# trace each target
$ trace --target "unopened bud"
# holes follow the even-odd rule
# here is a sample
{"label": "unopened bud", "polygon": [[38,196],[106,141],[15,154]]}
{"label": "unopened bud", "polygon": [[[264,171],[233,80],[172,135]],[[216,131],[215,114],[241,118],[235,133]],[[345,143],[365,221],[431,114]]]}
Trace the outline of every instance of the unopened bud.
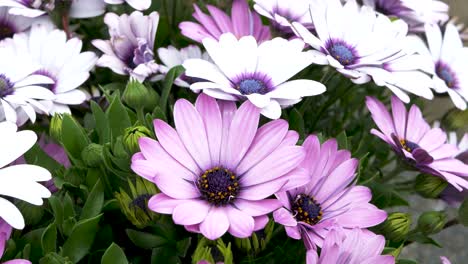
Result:
{"label": "unopened bud", "polygon": [[432,211],[428,211],[430,212],[425,212],[419,217],[418,222],[418,228],[422,233],[427,235],[434,234],[440,232],[443,228],[446,222],[447,218],[446,214],[444,212]]}
{"label": "unopened bud", "polygon": [[138,109],[142,108],[152,110],[156,105],[159,97],[155,91],[151,88],[146,87],[145,85],[137,81],[138,80],[131,79],[127,85],[124,92],[122,96],[123,101],[128,105],[134,109]]}
{"label": "unopened bud", "polygon": [[447,186],[448,184],[447,182],[442,179],[442,178],[430,175],[424,174],[419,174],[416,180],[415,188],[418,193],[422,196],[426,198],[437,198]]}
{"label": "unopened bud", "polygon": [[50,121],[49,134],[56,142],[61,142],[62,131],[62,127],[63,117],[61,114],[55,114]]}
{"label": "unopened bud", "polygon": [[99,145],[100,144],[90,143],[82,152],[82,158],[85,164],[90,167],[98,167],[103,161],[103,146]]}
{"label": "unopened bud", "polygon": [[142,126],[134,126],[136,127],[131,127],[126,129],[124,134],[123,141],[124,145],[128,152],[133,154],[134,153],[138,152],[140,150],[138,142],[139,139],[143,137],[148,137],[152,134],[151,133],[146,127]]}
{"label": "unopened bud", "polygon": [[411,222],[411,218],[409,214],[404,213],[400,213],[391,213],[387,219],[384,223],[382,227],[382,231],[385,237],[393,241],[398,242],[404,240],[407,236],[410,230]]}

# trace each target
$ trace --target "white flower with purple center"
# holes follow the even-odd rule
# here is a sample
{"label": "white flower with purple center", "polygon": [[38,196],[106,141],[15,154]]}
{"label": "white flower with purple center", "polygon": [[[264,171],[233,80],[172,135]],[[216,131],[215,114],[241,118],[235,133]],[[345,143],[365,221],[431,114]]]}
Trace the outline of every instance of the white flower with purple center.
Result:
{"label": "white flower with purple center", "polygon": [[[198,46],[194,45],[190,45],[186,47],[179,50],[172,46],[165,48],[158,48],[158,54],[159,58],[162,62],[159,70],[161,74],[156,77],[157,80],[161,80],[168,73],[170,69],[176,66],[181,65],[188,59],[200,59],[208,61],[211,61],[209,56],[207,52],[203,52]],[[173,82],[179,86],[188,88],[193,83],[201,80],[189,77],[184,74]]]}
{"label": "white flower with purple center", "polygon": [[423,71],[428,71],[428,58],[417,54],[413,44],[412,38],[407,37],[408,27],[402,20],[392,21],[386,16],[378,14],[367,6],[359,7],[355,0],[349,0],[343,6],[339,0],[329,0],[323,5],[319,5],[310,9],[317,36],[311,32],[299,23],[293,23],[293,26],[300,37],[313,48],[322,54],[322,64],[328,64],[344,75],[351,79],[354,83],[361,84],[372,80],[379,86],[385,86],[405,102],[409,102],[410,99],[404,90],[428,99],[433,99],[433,94],[430,88],[431,78]]}
{"label": "white flower with purple center", "polygon": [[439,26],[435,25],[426,25],[426,35],[429,46],[429,50],[425,47],[421,52],[432,58],[431,66],[434,73],[432,87],[439,93],[448,93],[456,107],[463,110],[466,109],[468,97],[468,48],[463,47],[463,43],[457,30],[453,24],[447,24],[444,36]]}
{"label": "white flower with purple center", "polygon": [[118,74],[125,75],[129,75],[142,82],[147,78],[152,76],[159,70],[159,65],[155,62],[153,50],[159,19],[159,15],[156,11],[146,16],[140,12],[136,11],[129,15],[125,14],[119,16],[113,13],[107,13],[103,20],[108,26],[111,40],[93,40],[92,44],[104,53],[97,62],[97,65],[101,67],[107,67]]}
{"label": "white flower with purple center", "polygon": [[22,32],[27,30],[33,23],[33,19],[21,16],[9,14],[9,8],[5,7],[0,7],[0,42],[6,38],[10,38],[16,33]]}
{"label": "white flower with purple center", "polygon": [[0,47],[0,57],[3,61],[9,63],[0,63],[0,120],[5,120],[22,125],[29,119],[34,123],[36,118],[36,112],[44,114],[48,114],[48,109],[36,100],[53,100],[55,96],[50,90],[38,85],[47,85],[55,83],[51,78],[34,73],[41,68],[31,60],[31,58],[21,51],[19,47],[15,47],[12,39],[8,39],[3,47]]}
{"label": "white flower with purple center", "polygon": [[86,100],[86,93],[78,89],[90,76],[89,72],[94,66],[97,60],[96,55],[92,52],[85,52],[81,53],[82,41],[77,38],[67,39],[65,32],[57,29],[53,30],[41,25],[34,25],[29,34],[24,33],[15,35],[13,39],[13,44],[19,49],[21,53],[28,54],[32,59],[41,68],[34,73],[54,79],[54,83],[47,86],[55,95],[52,100],[46,100],[41,102],[50,114],[61,113],[71,113],[70,109],[68,105],[78,105],[82,103]]}
{"label": "white flower with purple center", "polygon": [[234,35],[227,33],[221,36],[219,42],[213,39],[205,38],[203,44],[214,63],[199,59],[190,59],[185,61],[183,65],[186,70],[185,74],[190,77],[206,80],[201,82],[196,82],[189,87],[193,90],[203,90],[204,93],[216,98],[230,101],[249,100],[257,107],[261,109],[261,113],[268,118],[275,119],[279,118],[281,114],[281,107],[286,107],[296,103],[306,96],[311,96],[323,93],[326,89],[324,85],[318,82],[304,79],[287,81],[292,77],[315,61],[315,53],[303,52],[304,44],[300,39],[289,40],[278,38],[258,44],[253,36],[245,36],[238,40]]}
{"label": "white flower with purple center", "polygon": [[437,0],[363,0],[364,4],[371,7],[380,13],[393,18],[400,18],[403,20],[409,25],[410,31],[415,32],[420,32],[424,31],[424,24],[437,24],[446,22],[449,18],[448,12],[449,8],[448,4]]}
{"label": "white flower with purple center", "polygon": [[55,7],[54,1],[46,0],[0,0],[0,6],[10,7],[9,13],[13,15],[19,15],[33,18],[41,16],[45,14],[49,11],[52,11]]}

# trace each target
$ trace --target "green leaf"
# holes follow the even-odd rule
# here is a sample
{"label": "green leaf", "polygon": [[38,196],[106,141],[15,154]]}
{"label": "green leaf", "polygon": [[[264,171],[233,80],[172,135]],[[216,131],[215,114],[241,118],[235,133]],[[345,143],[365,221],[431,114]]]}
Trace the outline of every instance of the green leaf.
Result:
{"label": "green leaf", "polygon": [[85,203],[81,214],[80,219],[81,220],[94,217],[100,213],[104,202],[104,190],[103,185],[102,185],[100,180],[98,180],[94,186]]}
{"label": "green leaf", "polygon": [[414,241],[423,244],[430,244],[440,248],[442,248],[442,245],[441,245],[436,241],[432,238],[423,234],[419,233],[415,233],[417,234],[410,235],[408,238],[409,241]]}
{"label": "green leaf", "polygon": [[108,108],[106,112],[106,116],[109,123],[111,133],[111,137],[114,139],[123,134],[124,130],[132,125],[131,121],[126,108],[121,102],[119,93],[115,93],[117,94],[113,96],[113,99]]}
{"label": "green leaf", "polygon": [[64,244],[62,248],[61,255],[66,256],[75,263],[79,261],[88,254],[98,229],[98,224],[102,214],[93,218],[84,220],[77,223],[73,229],[71,234]]}
{"label": "green leaf", "polygon": [[304,136],[305,130],[304,120],[302,114],[295,108],[293,108],[290,113],[289,118],[289,126],[291,130],[294,130],[298,132],[301,138],[305,137]]}
{"label": "green leaf", "polygon": [[345,131],[343,131],[336,137],[336,141],[337,139],[339,149],[348,149],[348,142],[347,135]]}
{"label": "green leaf", "polygon": [[167,239],[166,239],[162,237],[147,233],[130,229],[126,229],[126,232],[130,240],[137,246],[141,248],[148,249],[156,248],[165,244],[168,243]]}
{"label": "green leaf", "polygon": [[63,210],[63,206],[61,202],[58,197],[54,196],[51,196],[48,200],[54,216],[54,222],[59,229],[60,230],[61,230],[63,222],[64,217],[63,214],[64,214]]}
{"label": "green leaf", "polygon": [[74,207],[74,203],[72,199],[68,193],[66,193],[63,199],[63,213],[64,219],[71,218],[69,217],[73,218],[75,215]]}
{"label": "green leaf", "polygon": [[461,205],[460,205],[458,213],[458,217],[461,224],[465,226],[468,226],[468,199],[467,197]]}
{"label": "green leaf", "polygon": [[191,244],[191,237],[187,237],[189,238],[186,238],[177,242],[176,244],[176,248],[179,256],[181,257],[185,257]]}
{"label": "green leaf", "polygon": [[67,152],[76,159],[81,160],[81,153],[84,148],[89,144],[89,139],[84,130],[82,126],[75,121],[70,115],[63,115],[62,132],[62,143]]}
{"label": "green leaf", "polygon": [[391,185],[385,184],[375,183],[375,182],[370,186],[373,192],[373,204],[380,208],[385,208],[397,206],[409,206],[409,203],[395,191]]}
{"label": "green leaf", "polygon": [[96,128],[95,128],[97,133],[99,137],[99,141],[102,145],[103,144],[110,141],[110,133],[108,125],[108,122],[105,114],[98,104],[96,102],[92,101],[91,102],[91,109],[95,120]]}
{"label": "green leaf", "polygon": [[395,263],[398,264],[417,264],[419,263],[413,260],[405,259],[400,259]]}
{"label": "green leaf", "polygon": [[117,244],[114,243],[113,242],[105,252],[101,260],[101,264],[127,264],[128,262],[124,252]]}
{"label": "green leaf", "polygon": [[164,81],[162,93],[160,99],[160,107],[163,112],[167,111],[166,110],[167,105],[169,96],[171,90],[175,79],[179,77],[185,70],[180,64],[179,66],[174,67],[169,70]]}
{"label": "green leaf", "polygon": [[44,254],[51,252],[55,252],[56,250],[57,231],[56,224],[52,223],[45,229],[43,235],[42,233],[41,242],[42,249]]}

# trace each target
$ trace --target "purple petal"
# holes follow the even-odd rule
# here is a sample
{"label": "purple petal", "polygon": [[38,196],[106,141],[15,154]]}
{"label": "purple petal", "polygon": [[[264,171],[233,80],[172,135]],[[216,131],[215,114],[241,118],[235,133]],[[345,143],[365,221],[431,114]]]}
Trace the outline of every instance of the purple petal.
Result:
{"label": "purple petal", "polygon": [[273,212],[273,217],[275,221],[276,222],[285,226],[297,226],[297,222],[295,218],[292,216],[291,212],[285,209],[285,208],[281,208]]}
{"label": "purple petal", "polygon": [[199,21],[202,26],[213,36],[218,40],[222,33],[216,24],[213,18],[205,14],[199,9],[197,5],[194,4],[195,13],[194,11],[193,16],[197,21]]}
{"label": "purple petal", "polygon": [[291,146],[296,145],[298,140],[299,140],[299,135],[296,131],[290,130],[289,130],[286,135],[281,144],[280,143],[280,147],[287,146]]}
{"label": "purple petal", "polygon": [[434,161],[433,157],[431,157],[429,153],[423,149],[419,148],[418,148],[411,152],[414,158],[418,164],[429,164],[433,162]]}
{"label": "purple petal", "polygon": [[219,207],[212,207],[209,211],[205,219],[200,225],[200,230],[203,235],[207,238],[211,240],[215,240],[219,238],[226,233],[229,227],[229,221],[226,212],[225,208]]}
{"label": "purple petal", "polygon": [[148,208],[153,211],[158,213],[165,214],[172,214],[175,208],[176,207],[181,204],[188,202],[188,200],[186,200],[174,199],[162,193],[160,193],[151,197],[149,201],[148,202]]}
{"label": "purple petal", "polygon": [[195,161],[202,170],[206,170],[210,169],[212,164],[210,155],[206,133],[203,121],[200,115],[193,105],[188,101],[184,99],[180,99],[175,103],[174,110],[174,122],[179,135],[184,145]]}
{"label": "purple petal", "polygon": [[419,142],[417,143],[420,147],[429,152],[440,147],[441,146],[446,142],[447,138],[446,133],[442,130],[439,128],[433,128],[423,135],[423,136]]}
{"label": "purple petal", "polygon": [[395,129],[396,133],[400,140],[401,139],[405,139],[406,137],[406,123],[407,113],[406,108],[402,101],[393,95],[391,99],[392,108],[392,112]]}
{"label": "purple petal", "polygon": [[253,232],[254,228],[254,221],[253,217],[249,215],[244,212],[237,209],[229,206],[227,209],[227,213],[229,220],[229,233],[236,237],[241,238],[245,238],[251,236]]}
{"label": "purple petal", "polygon": [[237,199],[234,204],[238,209],[242,211],[251,216],[255,217],[268,214],[281,207],[281,203],[278,200],[274,199],[267,199],[256,201],[250,201],[242,199]]}
{"label": "purple petal", "polygon": [[373,205],[369,204],[358,208],[354,208],[336,218],[336,222],[340,225],[344,227],[353,228],[357,227],[362,228],[366,228],[374,226],[379,224],[383,222],[387,217],[387,213],[384,211],[379,209]]}
{"label": "purple petal", "polygon": [[317,252],[314,250],[308,250],[306,254],[306,264],[318,264],[319,258]]}
{"label": "purple petal", "polygon": [[173,216],[174,223],[181,225],[191,225],[198,224],[205,220],[210,210],[211,206],[207,202],[199,200],[191,200],[177,206],[173,211],[172,218]]}
{"label": "purple petal", "polygon": [[232,21],[234,30],[234,34],[238,37],[252,35],[251,28],[251,12],[247,3],[245,0],[234,0],[233,3],[231,13]]}
{"label": "purple petal", "polygon": [[156,177],[157,173],[154,168],[152,163],[146,160],[140,160],[136,159],[132,161],[131,165],[131,169],[138,175],[144,178],[149,181],[154,182],[155,182],[154,178]]}
{"label": "purple petal", "polygon": [[353,186],[347,188],[341,193],[332,197],[326,201],[321,204],[323,209],[327,208],[327,210],[332,211],[336,211],[347,207],[351,207],[356,205],[368,203],[371,200],[372,196],[371,190],[369,188],[362,186]]}
{"label": "purple petal", "polygon": [[421,138],[430,128],[426,121],[423,118],[422,114],[420,110],[416,105],[412,105],[409,112],[408,116],[408,120],[407,122],[410,127],[406,132],[406,139],[412,142],[419,142]]}
{"label": "purple petal", "polygon": [[281,190],[283,186],[287,184],[288,179],[282,177],[277,180],[271,181],[269,181],[264,183],[251,186],[242,188],[238,196],[238,198],[254,201],[258,201],[266,198]]}
{"label": "purple petal", "polygon": [[16,259],[8,261],[7,261],[2,264],[30,264],[32,263],[28,260],[22,259]]}
{"label": "purple petal", "polygon": [[358,163],[358,159],[351,159],[341,164],[336,168],[331,173],[325,180],[315,195],[315,198],[322,203],[335,194],[342,191],[343,189],[351,183],[354,178],[354,174],[356,170]]}
{"label": "purple petal", "polygon": [[191,199],[200,197],[200,193],[198,192],[197,188],[194,183],[189,182],[184,179],[180,177],[175,177],[169,173],[168,175],[159,175],[153,179],[154,181],[161,192],[173,198],[178,199]]}
{"label": "purple petal", "polygon": [[383,264],[393,264],[395,263],[395,259],[393,256],[385,255],[383,256],[375,256],[367,259],[362,262],[362,264],[372,264],[376,263]]}
{"label": "purple petal", "polygon": [[[445,144],[440,147],[432,151],[431,151],[430,155],[432,156],[434,160],[438,160],[441,159],[454,157],[459,151],[458,147],[454,145],[449,144]],[[458,156],[457,159],[459,159]]]}
{"label": "purple petal", "polygon": [[317,163],[313,161],[318,159],[320,151],[320,143],[317,136],[313,135],[309,135],[305,140],[302,146],[303,146],[306,151],[306,155],[302,163],[301,162],[301,167],[306,168],[310,174],[314,171],[315,171],[315,167]]}
{"label": "purple petal", "polygon": [[395,131],[392,118],[391,118],[390,114],[385,106],[379,101],[376,98],[372,97],[366,97],[366,103],[367,107],[371,113],[374,121],[378,127],[385,135],[389,135],[393,133]]}
{"label": "purple petal", "polygon": [[208,37],[212,37],[214,38],[204,27],[196,23],[192,22],[181,22],[179,25],[180,31],[181,29],[181,34],[197,42],[201,43],[204,38]]}
{"label": "purple petal", "polygon": [[228,15],[221,10],[211,5],[207,5],[207,8],[211,15],[213,19],[222,33],[233,32],[233,27],[231,19]]}
{"label": "purple petal", "polygon": [[[221,146],[223,146],[223,148],[226,148],[228,141],[229,133],[232,120],[237,110],[236,104],[234,102],[226,101],[218,101],[218,104],[221,111],[222,116],[223,126]],[[223,164],[227,164],[228,160],[228,151],[225,151],[221,150],[220,157],[220,163]]]}
{"label": "purple petal", "polygon": [[254,217],[255,224],[254,225],[254,231],[258,231],[264,229],[267,224],[269,221],[269,219],[267,215],[261,215],[263,216]]}
{"label": "purple petal", "polygon": [[294,239],[298,239],[297,240],[301,239],[301,234],[299,230],[298,226],[284,226],[285,230],[288,236]]}
{"label": "purple petal", "polygon": [[196,104],[196,108],[200,114],[203,120],[207,135],[210,153],[213,167],[219,165],[221,145],[222,135],[222,119],[220,110],[218,105],[215,99],[204,94],[200,94],[197,99]]}

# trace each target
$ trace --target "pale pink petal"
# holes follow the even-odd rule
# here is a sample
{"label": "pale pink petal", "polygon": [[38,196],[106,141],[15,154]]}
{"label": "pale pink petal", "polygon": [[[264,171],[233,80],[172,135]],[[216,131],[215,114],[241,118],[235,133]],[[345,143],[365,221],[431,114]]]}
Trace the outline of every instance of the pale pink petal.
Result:
{"label": "pale pink petal", "polygon": [[219,238],[227,232],[229,228],[229,220],[227,216],[225,208],[219,207],[212,207],[209,211],[205,219],[200,225],[200,230],[203,235],[210,240],[214,240]]}
{"label": "pale pink petal", "polygon": [[367,107],[371,113],[374,121],[380,130],[386,135],[390,135],[395,132],[395,127],[394,129],[393,121],[386,107],[379,101],[373,97],[366,97],[366,103]]}
{"label": "pale pink petal", "polygon": [[148,208],[153,211],[163,214],[172,214],[175,208],[176,207],[181,204],[188,202],[188,200],[186,200],[174,199],[162,193],[160,193],[153,196],[152,196],[148,202]]}
{"label": "pale pink petal", "polygon": [[249,215],[242,211],[230,206],[226,207],[227,211],[227,215],[229,219],[229,233],[236,237],[241,238],[245,238],[251,236],[253,232],[254,228],[254,221],[253,217]]}
{"label": "pale pink petal", "polygon": [[317,193],[315,194],[315,198],[319,201],[326,201],[330,197],[335,194],[342,191],[343,189],[351,183],[354,178],[354,174],[358,165],[358,159],[350,159],[334,169],[326,179],[319,189]]}
{"label": "pale pink petal", "polygon": [[269,220],[268,216],[266,215],[261,215],[263,216],[254,217],[255,224],[254,227],[254,231],[258,231],[264,229],[267,224],[268,224]]}
{"label": "pale pink petal", "polygon": [[402,101],[397,98],[398,97],[392,96],[391,101],[392,105],[392,109],[393,121],[395,127],[396,133],[399,139],[405,139],[406,137],[406,123],[407,113],[406,108]]}
{"label": "pale pink petal", "polygon": [[191,225],[198,224],[205,220],[210,210],[211,206],[207,202],[199,200],[191,200],[181,204],[174,208],[172,216],[174,223],[181,225]]}
{"label": "pale pink petal", "polygon": [[275,221],[276,222],[285,226],[297,226],[297,222],[295,218],[292,216],[291,212],[285,209],[285,208],[281,208],[273,212],[273,217]]}
{"label": "pale pink petal", "polygon": [[196,108],[202,117],[207,135],[209,147],[212,163],[212,167],[219,165],[221,145],[222,135],[222,119],[219,107],[215,99],[204,94],[200,94],[196,101]]}
{"label": "pale pink petal", "polygon": [[301,239],[301,234],[298,227],[296,226],[284,226],[285,230],[288,236],[294,239],[298,239],[297,240]]}
{"label": "pale pink petal", "polygon": [[250,201],[242,199],[237,199],[235,202],[235,207],[251,216],[255,216],[254,217],[268,214],[272,212],[278,208],[281,207],[281,203],[278,200],[274,199],[267,199],[256,201]]}

